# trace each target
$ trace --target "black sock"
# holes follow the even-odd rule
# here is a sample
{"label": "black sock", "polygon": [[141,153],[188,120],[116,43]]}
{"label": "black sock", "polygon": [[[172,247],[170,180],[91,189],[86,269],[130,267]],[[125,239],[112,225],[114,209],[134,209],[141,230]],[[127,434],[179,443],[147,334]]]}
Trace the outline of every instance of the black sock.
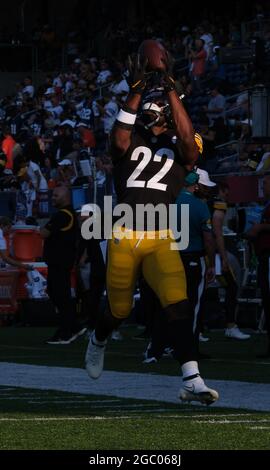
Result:
{"label": "black sock", "polygon": [[181,365],[187,362],[197,360],[197,353],[196,349],[195,340],[192,329],[192,323],[190,319],[185,319],[181,320],[179,319],[173,321],[169,323],[168,328],[168,332],[170,344],[173,349],[173,355],[175,359],[179,361]]}
{"label": "black sock", "polygon": [[168,321],[168,339],[174,351],[174,358],[179,361],[181,365],[190,361],[196,361],[197,359],[196,341],[193,332],[193,318],[191,309],[188,299],[175,304],[171,304],[164,309],[167,315]]}
{"label": "black sock", "polygon": [[109,337],[113,330],[117,329],[119,327],[123,320],[113,317],[109,310],[107,309],[106,308],[105,312],[100,315],[99,316],[97,320],[95,331],[95,335],[97,340],[102,342],[104,341]]}

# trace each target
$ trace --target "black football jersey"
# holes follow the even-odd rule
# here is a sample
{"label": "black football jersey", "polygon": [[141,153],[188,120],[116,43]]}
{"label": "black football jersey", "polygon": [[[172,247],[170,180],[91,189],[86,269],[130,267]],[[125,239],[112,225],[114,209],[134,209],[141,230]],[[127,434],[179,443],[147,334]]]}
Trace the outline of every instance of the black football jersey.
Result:
{"label": "black football jersey", "polygon": [[131,139],[131,143],[125,155],[119,158],[116,150],[112,153],[114,168],[114,181],[117,198],[117,203],[125,203],[130,205],[134,211],[137,204],[152,204],[155,206],[162,203],[167,206],[174,203],[177,196],[183,185],[183,182],[186,172],[183,166],[183,157],[180,146],[180,142],[173,130],[169,130],[157,136],[154,135],[151,130],[147,130],[141,124],[135,124]]}

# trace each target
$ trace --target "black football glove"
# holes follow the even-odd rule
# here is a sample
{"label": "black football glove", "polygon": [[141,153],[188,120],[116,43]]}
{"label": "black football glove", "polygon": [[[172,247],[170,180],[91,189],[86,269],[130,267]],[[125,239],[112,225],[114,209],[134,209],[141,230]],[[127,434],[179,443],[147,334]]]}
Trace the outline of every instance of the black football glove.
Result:
{"label": "black football glove", "polygon": [[173,72],[174,60],[171,54],[167,52],[166,55],[166,59],[161,59],[165,66],[165,70],[162,73],[162,77],[161,79],[165,92],[167,92],[175,90],[175,81],[173,77]]}
{"label": "black football glove", "polygon": [[130,92],[135,93],[142,94],[145,90],[149,74],[146,71],[148,60],[147,58],[142,62],[141,56],[138,53],[132,60],[130,56],[128,58],[128,62],[129,76],[127,80],[130,87]]}

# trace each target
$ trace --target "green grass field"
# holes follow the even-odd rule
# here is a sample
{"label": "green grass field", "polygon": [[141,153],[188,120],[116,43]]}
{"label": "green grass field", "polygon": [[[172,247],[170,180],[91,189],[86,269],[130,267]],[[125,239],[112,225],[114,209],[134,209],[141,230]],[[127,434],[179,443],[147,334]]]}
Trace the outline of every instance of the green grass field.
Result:
{"label": "green grass field", "polygon": [[[260,412],[241,409],[220,408],[195,406],[146,400],[132,399],[103,395],[64,392],[57,390],[43,390],[5,385],[2,380],[0,390],[0,449],[74,449],[103,450],[142,449],[146,450],[225,449],[270,449],[270,411]],[[211,354],[213,359],[201,362],[201,369],[203,376],[209,379],[232,380],[270,384],[270,360],[259,361],[256,357],[266,346],[266,336],[253,334],[251,340],[243,342],[224,339],[223,331],[210,333],[211,341],[202,345],[201,351]],[[45,346],[42,341],[52,334],[52,329],[42,328],[9,328],[0,328],[0,346],[1,362],[55,366],[70,368],[83,368],[83,360],[87,342],[83,338],[74,344],[67,346]],[[122,329],[124,339],[120,342],[110,342],[106,356],[105,369],[109,370],[173,376],[179,375],[179,367],[172,359],[165,358],[155,365],[142,365],[142,353],[147,343],[132,338],[139,331],[130,326]]]}

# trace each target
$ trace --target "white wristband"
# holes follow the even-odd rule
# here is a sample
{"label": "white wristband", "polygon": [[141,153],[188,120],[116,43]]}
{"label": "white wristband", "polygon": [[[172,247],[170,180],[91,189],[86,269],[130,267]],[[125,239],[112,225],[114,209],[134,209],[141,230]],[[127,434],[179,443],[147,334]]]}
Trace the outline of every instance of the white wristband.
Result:
{"label": "white wristband", "polygon": [[130,125],[134,125],[134,124],[136,120],[137,115],[135,114],[130,113],[125,111],[121,109],[117,117],[117,120],[122,123]]}

